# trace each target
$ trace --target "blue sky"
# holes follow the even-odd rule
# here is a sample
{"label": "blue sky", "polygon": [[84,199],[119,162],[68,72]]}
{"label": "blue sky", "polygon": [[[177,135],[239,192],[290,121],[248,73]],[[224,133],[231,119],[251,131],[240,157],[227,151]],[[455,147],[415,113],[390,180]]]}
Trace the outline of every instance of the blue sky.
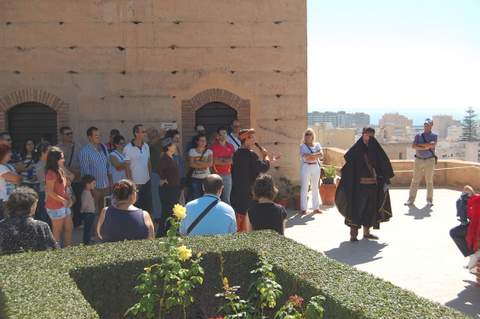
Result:
{"label": "blue sky", "polygon": [[308,0],[308,34],[309,110],[331,110],[364,111],[372,113],[395,112],[410,114],[421,112],[439,114],[461,114],[470,105],[480,112],[480,0]]}

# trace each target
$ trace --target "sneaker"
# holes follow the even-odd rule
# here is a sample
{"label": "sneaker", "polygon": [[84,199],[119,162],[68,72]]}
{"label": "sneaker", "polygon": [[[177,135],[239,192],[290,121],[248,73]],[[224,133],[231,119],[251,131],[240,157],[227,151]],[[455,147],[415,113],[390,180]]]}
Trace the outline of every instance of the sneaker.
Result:
{"label": "sneaker", "polygon": [[409,206],[413,205],[414,202],[410,200],[407,200],[404,204],[405,206]]}

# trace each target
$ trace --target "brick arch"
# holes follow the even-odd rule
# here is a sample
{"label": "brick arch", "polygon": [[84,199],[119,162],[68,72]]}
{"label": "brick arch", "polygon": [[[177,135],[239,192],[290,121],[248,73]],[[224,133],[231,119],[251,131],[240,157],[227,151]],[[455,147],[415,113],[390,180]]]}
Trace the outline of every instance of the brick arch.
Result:
{"label": "brick arch", "polygon": [[203,91],[197,94],[190,99],[182,101],[182,131],[184,143],[190,140],[194,133],[195,117],[195,112],[203,106],[209,103],[216,102],[221,102],[233,108],[237,111],[239,121],[243,127],[247,128],[251,126],[250,109],[250,101],[247,99],[243,99],[239,96],[227,90],[216,88],[211,88]]}
{"label": "brick arch", "polygon": [[68,115],[69,107],[64,101],[55,95],[44,90],[31,88],[18,90],[13,92],[0,98],[0,128],[5,131],[7,128],[6,118],[8,110],[17,105],[27,102],[37,102],[45,105],[57,112],[57,127],[65,126],[69,125]]}

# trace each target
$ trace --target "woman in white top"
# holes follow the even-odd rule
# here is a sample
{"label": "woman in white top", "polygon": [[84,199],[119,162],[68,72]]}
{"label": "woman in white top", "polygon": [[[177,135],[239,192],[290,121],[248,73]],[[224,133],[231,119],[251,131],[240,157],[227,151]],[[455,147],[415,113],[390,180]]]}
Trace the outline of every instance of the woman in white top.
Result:
{"label": "woman in white top", "polygon": [[12,153],[10,147],[4,144],[0,145],[0,220],[4,219],[4,204],[8,199],[9,196],[20,182],[22,181],[22,177],[16,173],[15,168],[11,165],[7,163],[11,160]]}
{"label": "woman in white top", "polygon": [[189,163],[191,171],[191,179],[190,200],[193,200],[203,196],[203,181],[210,173],[210,168],[213,164],[213,155],[212,151],[208,149],[207,140],[207,136],[200,134],[194,137],[195,148],[191,148],[188,153],[189,159]]}
{"label": "woman in white top", "polygon": [[302,144],[300,146],[301,168],[301,214],[306,214],[308,207],[307,196],[309,185],[311,186],[312,196],[312,207],[315,213],[321,213],[320,208],[319,188],[320,172],[320,160],[323,156],[320,143],[315,142],[315,132],[309,127],[304,133]]}
{"label": "woman in white top", "polygon": [[125,161],[125,155],[123,154],[123,150],[125,145],[125,141],[124,137],[120,135],[116,135],[113,139],[113,149],[110,154],[110,160],[112,165],[111,172],[113,185],[123,179],[127,178],[126,170],[130,168]]}

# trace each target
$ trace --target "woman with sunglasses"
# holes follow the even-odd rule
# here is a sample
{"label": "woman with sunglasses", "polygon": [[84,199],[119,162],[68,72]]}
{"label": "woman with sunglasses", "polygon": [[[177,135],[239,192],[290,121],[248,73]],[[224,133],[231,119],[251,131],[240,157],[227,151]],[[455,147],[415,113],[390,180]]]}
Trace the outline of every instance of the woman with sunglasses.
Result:
{"label": "woman with sunglasses", "polygon": [[302,143],[300,146],[301,168],[301,210],[300,214],[304,215],[307,213],[308,205],[307,195],[309,186],[311,187],[312,197],[312,207],[314,213],[321,213],[320,208],[319,183],[321,170],[320,165],[320,161],[323,157],[323,155],[320,143],[315,141],[315,132],[309,127],[304,133]]}

